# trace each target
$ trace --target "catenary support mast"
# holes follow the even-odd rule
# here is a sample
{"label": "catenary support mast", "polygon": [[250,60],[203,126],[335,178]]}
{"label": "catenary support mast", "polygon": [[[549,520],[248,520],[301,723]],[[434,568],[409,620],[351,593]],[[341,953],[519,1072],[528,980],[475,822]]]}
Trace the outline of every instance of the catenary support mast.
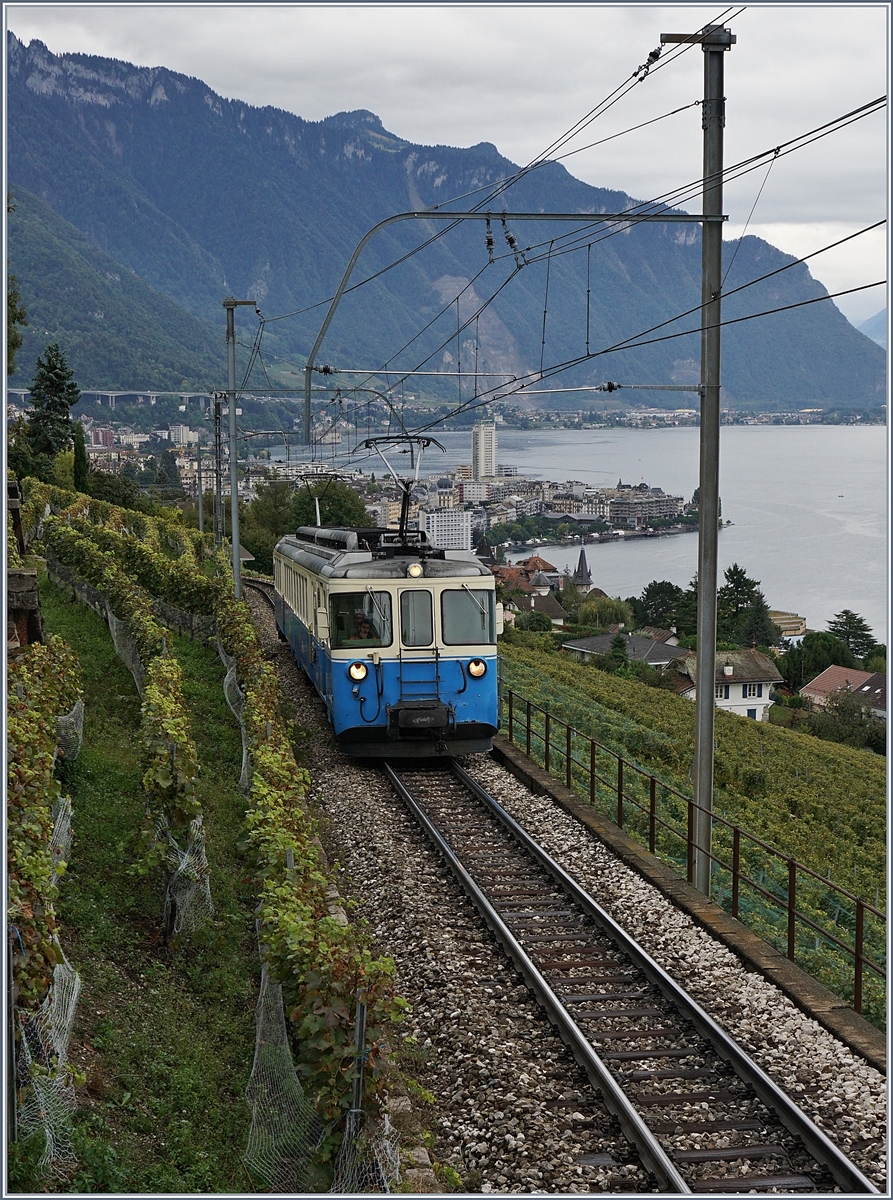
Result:
{"label": "catenary support mast", "polygon": [[234,594],[236,601],[241,598],[240,554],[238,502],[237,465],[235,340],[234,313],[235,306],[248,305],[256,308],[256,302],[252,300],[237,300],[231,296],[224,299],[222,303],[226,311],[226,333],[228,372],[229,446],[231,501],[231,530],[232,562],[234,582]]}
{"label": "catenary support mast", "polygon": [[725,122],[724,55],[737,39],[722,25],[709,25],[695,35],[661,34],[661,42],[700,42],[704,53],[703,150],[702,315],[700,385],[701,399],[699,487],[699,531],[695,753],[694,774],[695,812],[693,882],[705,895],[710,895],[714,759],[717,565],[718,551],[721,309],[722,267],[722,225],[714,219],[722,212],[723,130]]}

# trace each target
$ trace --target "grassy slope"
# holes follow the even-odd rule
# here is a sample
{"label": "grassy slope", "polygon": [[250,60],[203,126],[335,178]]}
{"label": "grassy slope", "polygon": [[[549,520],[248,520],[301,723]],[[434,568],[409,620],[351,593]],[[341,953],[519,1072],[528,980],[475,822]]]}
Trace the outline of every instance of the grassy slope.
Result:
{"label": "grassy slope", "polygon": [[[175,637],[172,649],[185,668],[187,697],[201,765],[201,788],[216,916],[211,929],[170,949],[158,937],[163,900],[157,882],[129,875],[143,812],[138,754],[139,701],[131,677],[115,655],[104,622],[47,582],[41,590],[45,626],[74,645],[81,660],[86,698],[85,742],[79,761],[68,768],[68,786],[73,798],[73,846],[70,865],[60,887],[61,941],[69,959],[80,970],[83,986],[70,1058],[87,1076],[75,1120],[78,1174],[61,1191],[184,1192],[243,1192],[254,1189],[240,1158],[246,1145],[250,1116],[243,1096],[254,1050],[254,998],[259,975],[248,869],[237,848],[244,804],[235,784],[241,764],[240,736],[222,696],[222,667],[213,651]],[[18,1146],[10,1164],[12,1189],[32,1190],[33,1148]]]}

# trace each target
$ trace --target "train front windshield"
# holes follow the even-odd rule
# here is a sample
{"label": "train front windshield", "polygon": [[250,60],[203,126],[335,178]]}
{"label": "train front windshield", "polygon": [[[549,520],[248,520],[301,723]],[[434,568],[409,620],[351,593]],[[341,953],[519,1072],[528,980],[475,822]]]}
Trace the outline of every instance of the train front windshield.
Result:
{"label": "train front windshield", "polygon": [[463,588],[459,590],[444,590],[441,595],[443,639],[445,645],[495,644],[495,594],[493,590]]}
{"label": "train front windshield", "polygon": [[367,590],[363,592],[333,594],[330,599],[332,648],[336,650],[356,648],[367,646],[376,647],[389,646],[393,640],[391,597],[388,592]]}

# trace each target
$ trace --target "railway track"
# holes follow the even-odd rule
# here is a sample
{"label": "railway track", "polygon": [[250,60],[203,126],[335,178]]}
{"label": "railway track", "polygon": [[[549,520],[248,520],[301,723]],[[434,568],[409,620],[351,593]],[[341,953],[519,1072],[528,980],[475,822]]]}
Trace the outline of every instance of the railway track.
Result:
{"label": "railway track", "polygon": [[250,588],[258,594],[263,596],[268,602],[271,609],[275,608],[274,598],[275,590],[275,586],[272,581],[268,582],[259,580],[249,579],[242,577],[241,581],[243,588]]}
{"label": "railway track", "polygon": [[878,1190],[715,1021],[574,882],[460,766],[437,770],[384,767],[388,778],[490,927],[662,1190],[674,1193],[738,1193],[751,1191],[878,1194]]}

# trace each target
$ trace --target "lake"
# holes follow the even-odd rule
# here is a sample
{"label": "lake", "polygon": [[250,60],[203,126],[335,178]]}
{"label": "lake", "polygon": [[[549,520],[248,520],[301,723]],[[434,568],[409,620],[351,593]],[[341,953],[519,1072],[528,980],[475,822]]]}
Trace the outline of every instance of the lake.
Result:
{"label": "lake", "polygon": [[[886,643],[888,602],[887,469],[887,432],[884,426],[727,426],[721,430],[720,485],[723,518],[733,523],[719,532],[719,573],[735,561],[759,581],[770,607],[801,613],[811,629],[821,629],[844,607],[864,615],[879,642]],[[526,432],[499,430],[499,464],[518,466],[520,473],[536,479],[575,480],[601,487],[644,482],[689,500],[698,484],[699,429],[689,427],[647,430],[625,428]],[[697,569],[697,534],[586,546],[593,582],[610,595],[638,595],[651,580],[665,579],[686,587]],[[470,460],[471,432],[431,430],[446,452],[430,448],[423,459],[422,476],[451,471]],[[537,550],[557,567],[574,569],[580,546]],[[367,460],[355,466],[382,474],[382,465]]]}

